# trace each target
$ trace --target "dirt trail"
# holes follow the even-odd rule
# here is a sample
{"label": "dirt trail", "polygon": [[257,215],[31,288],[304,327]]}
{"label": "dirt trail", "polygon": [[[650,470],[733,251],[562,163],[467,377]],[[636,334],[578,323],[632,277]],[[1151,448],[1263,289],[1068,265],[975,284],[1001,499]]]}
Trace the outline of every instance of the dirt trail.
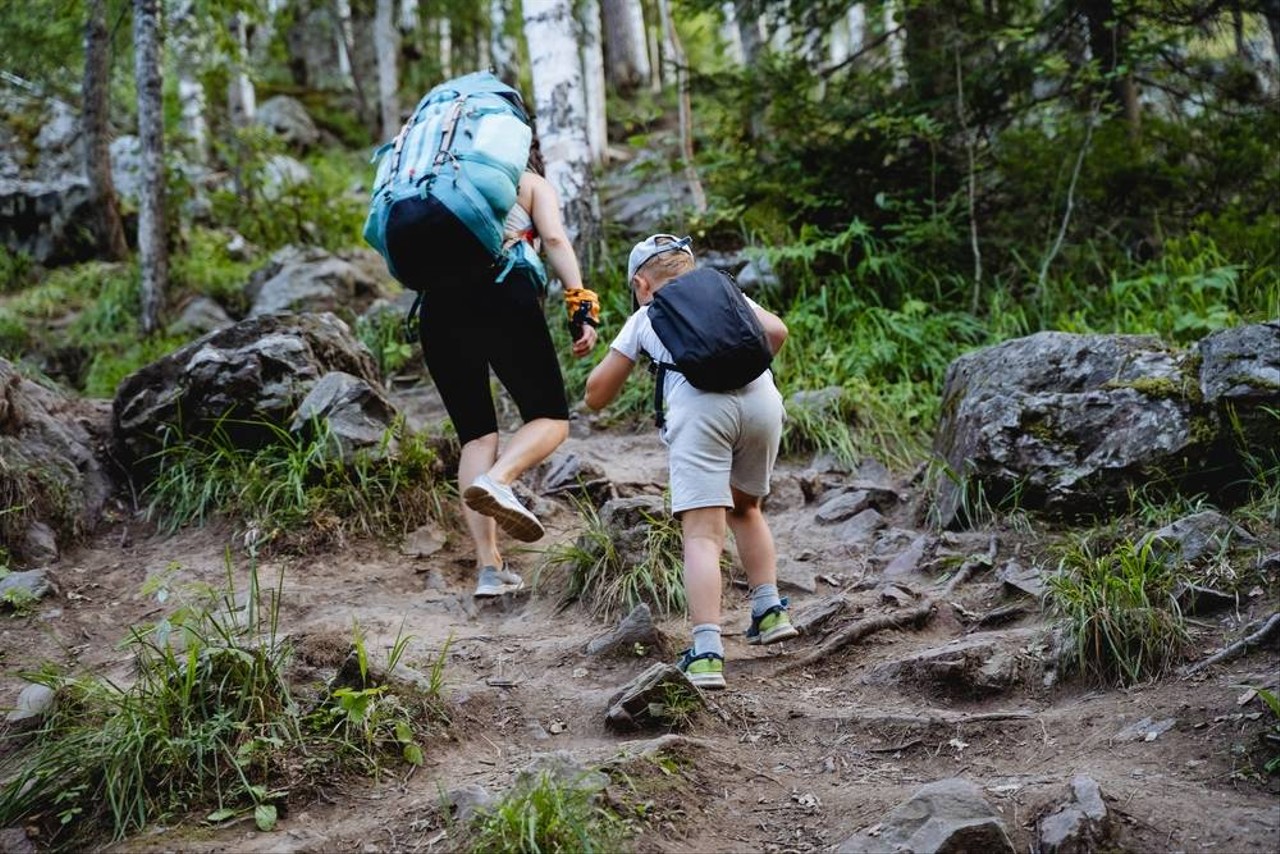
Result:
{"label": "dirt trail", "polygon": [[[1239,686],[1275,673],[1274,655],[1258,652],[1191,682],[1168,681],[1125,691],[1092,692],[1075,684],[1049,689],[1036,682],[974,700],[907,683],[863,684],[875,666],[966,635],[945,599],[924,630],[879,633],[811,668],[782,669],[816,644],[805,637],[775,648],[748,647],[740,636],[750,614],[744,592],[731,586],[726,595],[727,690],[711,697],[719,713],[704,716],[687,735],[702,743],[685,748],[694,760],[674,804],[634,842],[641,851],[827,851],[881,817],[925,782],[959,775],[977,782],[1003,817],[1018,851],[1030,850],[1037,813],[1063,800],[1069,778],[1083,772],[1098,781],[1115,821],[1117,841],[1127,851],[1280,851],[1280,807],[1275,786],[1242,777],[1236,749],[1261,725],[1242,717]],[[428,558],[408,558],[394,548],[366,542],[307,559],[267,561],[259,571],[265,585],[285,571],[282,629],[291,635],[350,637],[354,621],[368,633],[372,650],[387,649],[401,627],[414,637],[406,663],[426,671],[452,636],[446,668],[458,738],[428,745],[426,765],[403,777],[334,789],[312,804],[293,807],[270,834],[256,833],[250,823],[215,830],[191,825],[155,832],[120,847],[129,850],[290,851],[451,850],[436,814],[441,790],[475,782],[499,794],[534,754],[565,749],[588,763],[604,761],[626,740],[604,729],[608,697],[652,662],[646,658],[596,659],[583,654],[588,641],[608,628],[574,609],[558,614],[551,596],[515,596],[476,608],[469,595],[474,582],[465,547],[454,535],[444,549]],[[162,608],[140,591],[147,578],[176,564],[174,582],[222,582],[230,530],[217,526],[164,538],[118,522],[53,568],[62,595],[45,601],[32,618],[0,620],[0,703],[17,695],[19,669],[49,660],[110,672],[128,667],[116,646],[125,626],[156,618]],[[877,590],[854,584],[873,557],[836,541],[833,527],[814,524],[814,507],[796,499],[802,464],[785,462],[778,480],[794,499],[773,516],[783,561],[807,554],[817,575],[845,581],[848,597],[867,614],[892,611]],[[611,480],[641,490],[666,481],[664,452],[652,432],[576,431],[564,448],[603,468]],[[550,534],[539,548],[574,536],[580,522],[569,505],[549,500],[542,509]],[[1177,722],[1152,742],[1116,739],[1123,727],[1145,717]],[[991,585],[958,590],[955,597],[977,610],[995,604]],[[821,579],[815,592],[786,591],[797,611],[837,589]],[[537,550],[508,555],[531,577],[539,559]],[[660,625],[677,642],[687,635],[682,619]],[[233,557],[234,572],[242,585],[247,560]],[[1035,616],[1012,625],[1035,626]]]}

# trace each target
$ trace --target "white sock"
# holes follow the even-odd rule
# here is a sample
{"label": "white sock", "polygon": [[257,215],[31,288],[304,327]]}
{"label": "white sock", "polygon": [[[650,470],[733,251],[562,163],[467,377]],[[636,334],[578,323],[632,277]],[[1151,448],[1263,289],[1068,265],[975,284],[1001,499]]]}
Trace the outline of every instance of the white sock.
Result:
{"label": "white sock", "polygon": [[721,636],[721,627],[716,624],[700,624],[693,627],[693,651],[695,656],[710,652],[723,657],[724,651]]}
{"label": "white sock", "polygon": [[760,617],[771,608],[781,604],[777,584],[761,584],[751,590],[752,617]]}

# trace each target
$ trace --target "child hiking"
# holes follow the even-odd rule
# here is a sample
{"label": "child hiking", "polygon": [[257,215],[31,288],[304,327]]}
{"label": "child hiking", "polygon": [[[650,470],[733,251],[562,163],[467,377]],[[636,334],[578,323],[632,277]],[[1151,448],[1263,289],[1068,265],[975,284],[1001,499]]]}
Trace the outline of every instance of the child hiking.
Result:
{"label": "child hiking", "polygon": [[593,370],[586,383],[586,405],[599,410],[614,400],[643,351],[658,366],[654,398],[663,442],[668,446],[672,512],[681,521],[685,587],[692,630],[692,646],[682,654],[678,665],[698,687],[725,688],[721,616],[720,559],[728,529],[733,532],[751,590],[751,621],[745,636],[749,644],[772,644],[798,635],[777,592],[775,543],[761,507],[777,456],[785,411],[767,363],[784,342],[788,331],[780,318],[743,296],[731,280],[712,270],[696,270],[689,239],[658,233],[635,245],[628,259],[628,281],[639,307],[627,320],[604,359]]}

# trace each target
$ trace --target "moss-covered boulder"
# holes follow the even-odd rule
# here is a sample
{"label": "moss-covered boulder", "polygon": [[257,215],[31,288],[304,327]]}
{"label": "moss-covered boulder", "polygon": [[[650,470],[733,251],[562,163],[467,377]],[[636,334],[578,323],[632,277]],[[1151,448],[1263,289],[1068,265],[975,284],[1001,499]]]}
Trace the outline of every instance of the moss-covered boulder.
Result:
{"label": "moss-covered boulder", "polygon": [[148,460],[170,440],[210,435],[219,425],[231,442],[240,447],[258,447],[272,440],[273,427],[288,429],[304,399],[326,373],[343,372],[382,392],[374,358],[343,321],[331,314],[278,313],[252,317],[194,341],[127,377],[120,385],[113,403],[114,442],[117,454],[125,464],[146,470]]}
{"label": "moss-covered boulder", "polygon": [[1280,324],[1268,323],[1215,333],[1187,352],[1172,348],[1151,337],[1043,332],[967,354],[950,365],[944,383],[941,416],[933,447],[942,469],[935,482],[933,515],[943,526],[965,521],[979,507],[1004,505],[1071,516],[1102,514],[1138,487],[1218,493],[1251,477],[1250,461],[1276,449],[1280,383]]}

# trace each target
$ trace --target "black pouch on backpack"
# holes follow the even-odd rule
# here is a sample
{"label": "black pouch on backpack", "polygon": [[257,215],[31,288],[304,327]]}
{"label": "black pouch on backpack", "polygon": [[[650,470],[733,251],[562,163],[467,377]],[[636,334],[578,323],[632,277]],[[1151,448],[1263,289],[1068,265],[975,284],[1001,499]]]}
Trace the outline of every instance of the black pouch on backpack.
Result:
{"label": "black pouch on backpack", "polygon": [[728,391],[743,387],[761,375],[771,365],[772,353],[762,326],[737,284],[726,274],[712,268],[700,268],[673,279],[655,293],[647,313],[653,329],[672,356],[673,364],[666,367],[680,371],[693,386],[706,391]]}

